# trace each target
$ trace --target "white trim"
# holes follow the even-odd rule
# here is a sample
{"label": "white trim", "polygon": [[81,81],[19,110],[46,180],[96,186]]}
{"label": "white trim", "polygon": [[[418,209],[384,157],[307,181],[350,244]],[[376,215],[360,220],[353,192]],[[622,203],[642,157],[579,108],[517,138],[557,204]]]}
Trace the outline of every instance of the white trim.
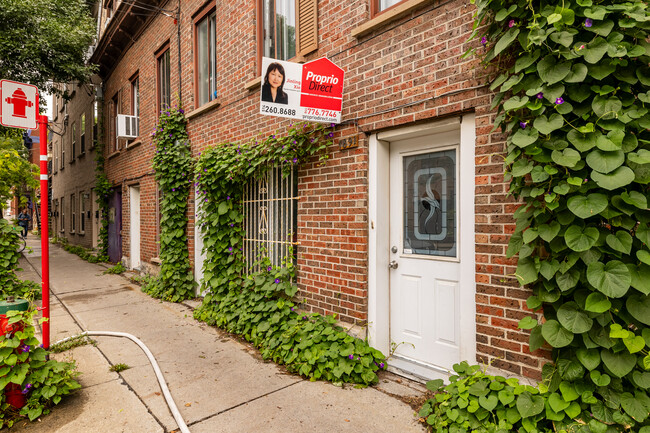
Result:
{"label": "white trim", "polygon": [[202,220],[201,212],[201,197],[199,197],[199,191],[195,190],[194,203],[195,203],[194,216],[194,278],[197,284],[195,290],[195,294],[200,295],[204,295],[201,292],[201,281],[204,275],[203,268],[206,256],[203,252],[204,240],[201,231],[201,218]]}
{"label": "white trim", "polygon": [[464,178],[460,176],[459,201],[459,213],[462,219],[462,233],[459,233],[460,274],[463,289],[460,293],[460,358],[474,364],[476,360],[476,344],[475,295],[476,291],[475,272],[475,247],[474,243],[475,223],[474,213],[475,181],[475,115],[472,113],[459,117],[372,134],[369,139],[369,162],[368,179],[369,183],[368,232],[369,245],[368,264],[368,320],[369,340],[372,345],[386,354],[390,353],[390,293],[388,264],[390,243],[389,214],[386,210],[390,205],[389,189],[390,155],[390,142],[410,138],[456,130],[460,130],[459,163],[463,173],[471,174]]}
{"label": "white trim", "polygon": [[140,231],[141,225],[141,203],[140,186],[129,186],[129,205],[130,227],[130,243],[129,266],[132,269],[139,269],[141,265],[141,235]]}

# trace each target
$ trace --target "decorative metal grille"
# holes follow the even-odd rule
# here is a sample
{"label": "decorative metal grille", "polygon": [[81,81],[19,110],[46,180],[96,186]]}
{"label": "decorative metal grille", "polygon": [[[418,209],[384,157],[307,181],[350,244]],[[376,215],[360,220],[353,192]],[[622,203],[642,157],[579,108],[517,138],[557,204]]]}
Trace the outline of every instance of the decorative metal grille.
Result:
{"label": "decorative metal grille", "polygon": [[246,235],[244,242],[244,255],[249,273],[260,271],[260,265],[256,263],[263,257],[268,257],[272,264],[280,266],[285,258],[295,262],[297,244],[295,229],[297,222],[297,177],[294,170],[287,176],[283,176],[281,167],[273,167],[261,177],[250,181],[244,188],[244,228]]}

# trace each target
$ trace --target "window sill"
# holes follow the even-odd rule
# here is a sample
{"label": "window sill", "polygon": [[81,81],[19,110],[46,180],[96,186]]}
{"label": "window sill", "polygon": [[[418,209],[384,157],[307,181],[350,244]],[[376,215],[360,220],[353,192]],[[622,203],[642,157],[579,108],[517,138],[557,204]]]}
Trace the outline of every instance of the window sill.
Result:
{"label": "window sill", "polygon": [[356,38],[360,38],[385,25],[400,18],[418,8],[429,3],[433,3],[433,0],[408,0],[403,3],[396,6],[377,15],[373,18],[352,30],[351,35]]}
{"label": "window sill", "polygon": [[217,98],[190,112],[186,114],[186,118],[189,120],[205,113],[214,109],[215,109],[221,105],[221,99]]}
{"label": "window sill", "polygon": [[109,155],[108,154],[108,159],[111,159],[117,156],[122,152],[120,151],[119,150],[114,152]]}
{"label": "window sill", "polygon": [[85,231],[81,231],[77,233],[80,237],[81,236],[85,235]]}
{"label": "window sill", "polygon": [[134,139],[134,141],[130,143],[127,143],[126,148],[126,150],[129,150],[138,146],[142,144],[142,140],[138,137],[139,138]]}
{"label": "window sill", "polygon": [[150,262],[153,264],[160,266],[161,264],[162,263],[160,258],[158,257],[154,257],[150,259]]}
{"label": "window sill", "polygon": [[71,234],[75,234],[75,232],[76,231],[72,230],[68,233]]}
{"label": "window sill", "polygon": [[261,86],[261,76],[260,76],[256,78],[255,79],[248,82],[244,85],[245,88],[250,91],[256,90],[257,88]]}

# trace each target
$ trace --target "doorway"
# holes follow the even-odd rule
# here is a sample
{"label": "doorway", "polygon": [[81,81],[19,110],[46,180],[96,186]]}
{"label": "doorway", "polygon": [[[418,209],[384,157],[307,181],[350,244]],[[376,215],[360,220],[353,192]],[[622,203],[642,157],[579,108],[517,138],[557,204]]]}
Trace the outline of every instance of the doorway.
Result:
{"label": "doorway", "polygon": [[475,361],[474,194],[474,115],[374,134],[370,141],[369,278],[369,330],[372,343],[383,351],[392,354],[389,365],[397,371],[421,379],[445,377],[453,364],[463,360]]}
{"label": "doorway", "polygon": [[114,189],[109,200],[108,219],[108,250],[109,260],[114,263],[120,262],[122,255],[122,194],[119,187]]}
{"label": "doorway", "polygon": [[140,194],[140,186],[130,186],[129,191],[130,228],[130,269],[139,269],[141,264],[140,256],[141,258],[140,250],[141,242],[140,225],[141,217]]}

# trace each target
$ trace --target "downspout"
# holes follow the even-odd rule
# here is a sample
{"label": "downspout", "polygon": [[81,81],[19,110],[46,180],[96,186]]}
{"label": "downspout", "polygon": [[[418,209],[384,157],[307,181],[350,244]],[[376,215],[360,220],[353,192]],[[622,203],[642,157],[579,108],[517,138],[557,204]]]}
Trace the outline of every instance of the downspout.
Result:
{"label": "downspout", "polygon": [[176,19],[177,25],[177,31],[178,53],[178,83],[179,105],[179,109],[182,104],[182,91],[181,58],[181,22],[180,18],[181,4],[181,0],[178,0],[178,7]]}

